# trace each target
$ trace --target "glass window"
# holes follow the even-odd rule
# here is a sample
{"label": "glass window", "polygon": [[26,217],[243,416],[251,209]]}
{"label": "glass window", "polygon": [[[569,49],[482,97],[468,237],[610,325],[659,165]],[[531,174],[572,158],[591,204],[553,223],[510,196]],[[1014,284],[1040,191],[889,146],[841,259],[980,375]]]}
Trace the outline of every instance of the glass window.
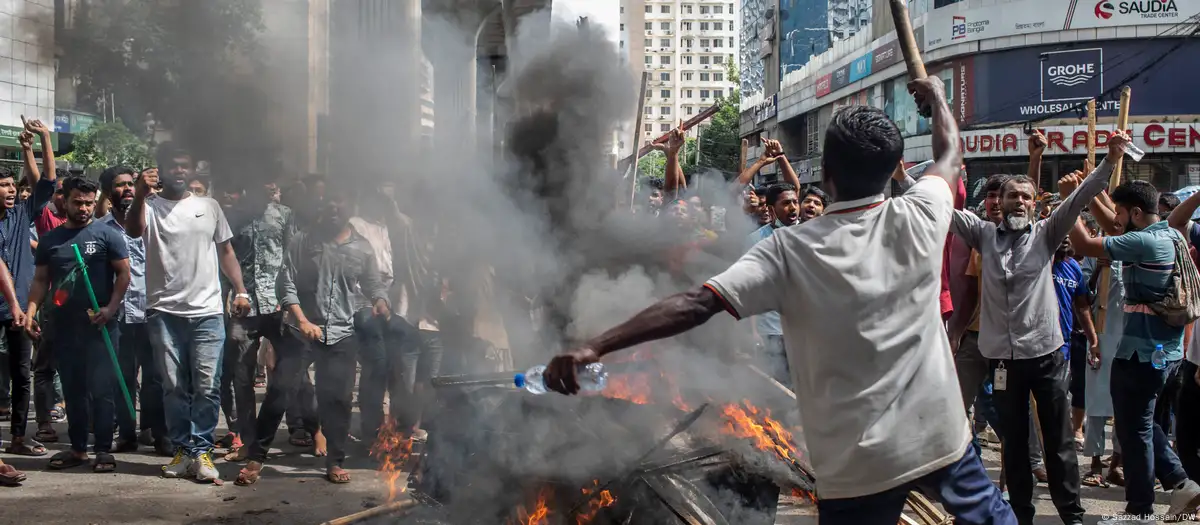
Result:
{"label": "glass window", "polygon": [[700,6],[700,14],[709,14],[710,10],[711,9],[707,6]]}
{"label": "glass window", "polygon": [[723,40],[719,39],[715,39],[713,42],[713,47],[717,48],[721,48],[723,45]]}
{"label": "glass window", "polygon": [[660,56],[660,64],[665,65],[667,65],[671,64],[671,56],[669,55],[664,55]]}
{"label": "glass window", "polygon": [[700,25],[700,29],[701,31],[705,31],[709,30],[709,26],[710,27],[708,22],[701,22]]}
{"label": "glass window", "polygon": [[719,31],[723,30],[723,23],[721,22],[714,22],[713,25],[713,29]]}
{"label": "glass window", "polygon": [[649,31],[653,30],[653,23],[651,22],[647,22],[643,25],[645,26],[645,30]]}
{"label": "glass window", "polygon": [[710,47],[710,40],[708,39],[700,39],[700,47]]}
{"label": "glass window", "polygon": [[647,64],[648,65],[652,63],[652,56],[645,56],[644,58],[645,64]]}
{"label": "glass window", "polygon": [[705,82],[705,81],[709,81],[710,77],[709,73],[700,73],[700,81]]}
{"label": "glass window", "polygon": [[723,81],[723,74],[721,73],[713,73],[713,80],[719,82]]}
{"label": "glass window", "polygon": [[668,89],[662,89],[664,90],[660,90],[661,99],[662,98],[666,99],[671,97],[671,91]]}
{"label": "glass window", "polygon": [[689,98],[689,99],[693,97],[693,90],[689,89],[688,89],[684,91],[685,95],[685,98]]}
{"label": "glass window", "polygon": [[722,64],[723,62],[724,57],[720,55],[719,55],[712,57],[713,64]]}
{"label": "glass window", "polygon": [[647,115],[652,115],[653,113],[653,108],[650,106],[646,106],[644,109],[644,113]]}
{"label": "glass window", "polygon": [[665,123],[664,124],[660,124],[660,130],[663,132],[667,132],[671,130],[671,124]]}
{"label": "glass window", "polygon": [[710,60],[710,56],[700,56],[699,61],[699,63],[703,65],[705,64],[709,64]]}
{"label": "glass window", "polygon": [[703,89],[699,90],[700,97],[701,99],[705,99],[709,97],[710,92],[706,89]]}
{"label": "glass window", "polygon": [[693,107],[691,106],[687,106],[685,109],[685,113],[688,115],[692,115],[693,113]]}
{"label": "glass window", "polygon": [[664,14],[668,14],[672,11],[670,11],[670,6],[666,5],[662,5],[660,9],[660,12]]}
{"label": "glass window", "polygon": [[688,14],[692,14],[693,10],[693,6],[689,4],[684,6],[685,12]]}
{"label": "glass window", "polygon": [[620,31],[624,32],[625,30],[625,24],[623,23],[621,23],[619,27],[620,27]]}
{"label": "glass window", "polygon": [[722,14],[723,12],[723,6],[717,5],[719,6],[713,6],[713,10],[715,14]]}
{"label": "glass window", "polygon": [[645,132],[652,132],[653,128],[653,124],[645,124],[644,127]]}
{"label": "glass window", "polygon": [[661,21],[660,26],[662,30],[670,30],[671,28],[671,23],[669,22],[662,22]]}
{"label": "glass window", "polygon": [[647,38],[645,39],[644,40],[644,47],[652,47],[653,44],[652,39]]}
{"label": "glass window", "polygon": [[667,106],[664,106],[660,108],[660,114],[663,115],[670,115],[671,113],[671,107]]}
{"label": "glass window", "polygon": [[693,74],[689,72],[688,73],[684,73],[684,80],[687,81],[691,81],[693,78]]}
{"label": "glass window", "polygon": [[690,55],[685,55],[683,56],[684,62],[685,64],[689,64],[689,65],[693,63],[693,57]]}
{"label": "glass window", "polygon": [[723,90],[721,89],[717,89],[713,90],[713,96],[717,98],[721,98],[723,95]]}
{"label": "glass window", "polygon": [[670,73],[664,72],[660,74],[660,80],[663,81],[670,81]]}
{"label": "glass window", "polygon": [[647,13],[652,13],[652,6],[648,5],[645,5],[644,8],[644,12]]}

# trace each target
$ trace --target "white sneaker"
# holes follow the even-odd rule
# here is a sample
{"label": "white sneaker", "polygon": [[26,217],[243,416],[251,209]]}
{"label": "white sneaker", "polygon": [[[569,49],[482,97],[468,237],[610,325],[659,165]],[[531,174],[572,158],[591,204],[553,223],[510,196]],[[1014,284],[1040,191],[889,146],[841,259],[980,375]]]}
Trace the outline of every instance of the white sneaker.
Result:
{"label": "white sneaker", "polygon": [[1170,496],[1170,507],[1167,514],[1176,516],[1195,513],[1200,505],[1200,485],[1188,478],[1182,487],[1172,490]]}
{"label": "white sneaker", "polygon": [[185,478],[191,476],[192,465],[195,460],[186,454],[182,448],[177,450],[173,459],[169,464],[163,467],[163,477],[168,478]]}
{"label": "white sneaker", "polygon": [[219,478],[220,474],[213,463],[211,452],[205,452],[191,462],[191,469],[195,477],[198,481],[213,481]]}

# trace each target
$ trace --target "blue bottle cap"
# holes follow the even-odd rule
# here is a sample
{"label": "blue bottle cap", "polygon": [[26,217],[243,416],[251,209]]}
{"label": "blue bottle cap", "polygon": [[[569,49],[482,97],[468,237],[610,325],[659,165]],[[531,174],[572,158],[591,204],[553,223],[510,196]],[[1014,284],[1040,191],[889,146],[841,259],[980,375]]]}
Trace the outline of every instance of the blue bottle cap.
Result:
{"label": "blue bottle cap", "polygon": [[524,388],[526,384],[526,380],[525,375],[521,373],[517,373],[514,377],[514,385],[518,388]]}

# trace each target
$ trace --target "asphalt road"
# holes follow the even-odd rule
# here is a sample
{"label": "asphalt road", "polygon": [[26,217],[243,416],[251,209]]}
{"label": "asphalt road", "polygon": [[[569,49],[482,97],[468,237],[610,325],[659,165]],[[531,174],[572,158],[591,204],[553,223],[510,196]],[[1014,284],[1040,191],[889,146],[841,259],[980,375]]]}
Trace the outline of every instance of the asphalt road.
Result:
{"label": "asphalt road", "polygon": [[[324,480],[323,460],[288,445],[286,432],[280,431],[275,442],[277,448],[259,483],[252,487],[238,487],[233,484],[240,466],[218,460],[223,486],[160,478],[161,467],[169,461],[146,450],[136,453],[117,455],[119,466],[116,473],[96,474],[86,467],[58,473],[45,470],[48,458],[23,458],[4,454],[0,457],[28,474],[28,479],[20,488],[0,488],[0,525],[42,523],[99,524],[225,524],[244,525],[286,524],[291,525],[316,524],[384,503],[388,491],[374,470],[375,464],[361,447],[346,464],[354,479],[350,485],[334,485]],[[1083,493],[1088,525],[1096,523],[1104,516],[1120,512],[1124,508],[1122,488],[1084,488]],[[816,524],[815,509],[782,499],[777,524],[782,525]],[[1037,487],[1038,525],[1060,524],[1044,485]],[[998,477],[998,449],[985,449],[983,457],[994,479]],[[1166,494],[1159,493],[1160,512],[1166,512]],[[66,448],[64,443],[50,444],[52,452]],[[65,425],[58,426],[59,434],[66,437]],[[1088,463],[1080,457],[1080,466]]]}

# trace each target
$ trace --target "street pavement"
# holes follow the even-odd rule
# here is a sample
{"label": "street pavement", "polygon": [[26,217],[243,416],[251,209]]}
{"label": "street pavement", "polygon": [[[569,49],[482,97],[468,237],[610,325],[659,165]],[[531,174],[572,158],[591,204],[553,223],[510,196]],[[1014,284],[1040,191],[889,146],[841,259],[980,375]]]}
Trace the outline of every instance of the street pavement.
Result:
{"label": "street pavement", "polygon": [[[116,473],[93,474],[88,466],[56,473],[44,469],[49,458],[26,458],[3,454],[0,458],[29,474],[21,488],[0,488],[0,525],[40,523],[103,524],[267,525],[314,525],[385,503],[388,489],[374,470],[375,464],[366,454],[361,443],[346,464],[354,479],[349,485],[334,485],[324,480],[324,460],[288,445],[286,431],[281,429],[275,441],[276,447],[260,481],[252,487],[237,487],[233,483],[241,466],[217,460],[224,484],[216,485],[160,478],[161,469],[170,459],[156,456],[148,448],[137,453],[116,455],[119,465]],[[1124,506],[1122,488],[1083,488],[1083,505],[1088,513],[1086,524],[1093,525],[1104,516],[1121,512]],[[790,498],[782,499],[777,525],[816,525],[816,511],[812,506],[800,506]],[[1060,524],[1044,484],[1036,487],[1037,525]],[[991,447],[983,451],[983,458],[994,480],[999,476],[999,448]],[[1166,513],[1166,493],[1160,493],[1157,511]],[[51,453],[67,448],[65,443],[48,444]],[[58,433],[65,440],[66,425],[57,425]],[[1081,457],[1079,461],[1082,468],[1089,462]]]}

